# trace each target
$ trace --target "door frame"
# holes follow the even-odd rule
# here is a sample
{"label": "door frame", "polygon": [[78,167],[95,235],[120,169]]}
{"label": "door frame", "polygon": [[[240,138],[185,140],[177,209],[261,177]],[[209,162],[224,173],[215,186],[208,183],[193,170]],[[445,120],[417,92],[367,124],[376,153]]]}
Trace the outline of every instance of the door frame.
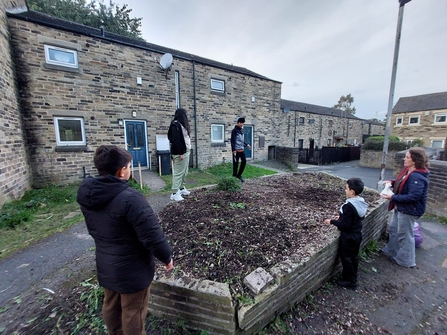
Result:
{"label": "door frame", "polygon": [[[132,120],[123,120],[124,132],[124,136],[125,146],[126,150],[128,148],[127,137],[127,123],[142,122],[144,125],[143,130],[144,128],[144,137],[146,153],[146,165],[141,164],[143,169],[150,169],[150,159],[148,139],[147,132],[147,122],[148,121],[144,120],[130,119]],[[133,163],[135,158],[132,154],[133,159]]]}
{"label": "door frame", "polygon": [[246,143],[250,144],[251,148],[251,150],[246,147],[245,146],[244,150],[246,157],[247,160],[251,159],[252,160],[254,156],[253,149],[254,151],[253,139],[254,141],[254,126],[252,125],[248,125],[244,124],[244,128],[243,129],[245,130],[247,128],[251,128],[251,137],[249,141],[248,142],[246,138],[245,137],[246,136],[245,131],[244,131],[244,138]]}

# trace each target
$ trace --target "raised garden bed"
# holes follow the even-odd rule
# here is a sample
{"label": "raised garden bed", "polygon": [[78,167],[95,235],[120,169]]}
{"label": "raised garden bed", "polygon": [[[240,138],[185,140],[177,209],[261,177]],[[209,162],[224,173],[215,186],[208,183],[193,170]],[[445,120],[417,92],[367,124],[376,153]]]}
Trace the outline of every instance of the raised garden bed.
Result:
{"label": "raised garden bed", "polygon": [[[186,201],[170,204],[159,214],[163,228],[170,240],[174,251],[175,271],[167,277],[161,267],[152,285],[149,309],[152,314],[174,320],[186,319],[189,327],[205,330],[212,334],[249,334],[261,329],[281,313],[319,287],[340,269],[336,259],[338,244],[338,233],[335,227],[323,224],[323,219],[337,214],[341,204],[345,201],[344,188],[345,180],[322,173],[296,173],[294,174],[278,175],[246,181],[242,192],[231,193],[205,188],[194,190]],[[374,190],[366,190],[363,195],[370,206],[364,222],[362,246],[380,237],[386,227],[387,211],[386,204]],[[243,282],[244,277],[261,266],[275,279],[261,294],[253,294]]]}

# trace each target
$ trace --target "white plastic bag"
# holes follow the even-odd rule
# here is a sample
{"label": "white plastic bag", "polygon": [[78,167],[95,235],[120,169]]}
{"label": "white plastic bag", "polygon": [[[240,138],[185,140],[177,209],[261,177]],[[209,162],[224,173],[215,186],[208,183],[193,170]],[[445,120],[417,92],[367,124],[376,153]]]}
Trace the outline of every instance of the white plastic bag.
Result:
{"label": "white plastic bag", "polygon": [[384,188],[381,192],[380,195],[387,195],[392,196],[394,194],[391,188],[391,183],[387,182],[387,184],[386,182]]}

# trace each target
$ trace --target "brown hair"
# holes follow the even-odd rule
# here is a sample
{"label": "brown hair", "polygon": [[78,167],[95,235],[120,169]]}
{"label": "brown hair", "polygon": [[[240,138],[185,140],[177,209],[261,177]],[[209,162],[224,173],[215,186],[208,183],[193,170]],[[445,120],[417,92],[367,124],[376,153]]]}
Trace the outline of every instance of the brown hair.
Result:
{"label": "brown hair", "polygon": [[105,176],[109,174],[115,175],[118,170],[123,167],[127,165],[132,159],[132,155],[128,151],[123,148],[112,145],[101,145],[96,151],[94,157],[94,164],[97,169],[100,176]]}
{"label": "brown hair", "polygon": [[418,169],[428,168],[429,167],[428,158],[426,154],[425,149],[421,147],[413,147],[408,150],[409,154],[410,154],[411,158],[415,164],[415,167]]}

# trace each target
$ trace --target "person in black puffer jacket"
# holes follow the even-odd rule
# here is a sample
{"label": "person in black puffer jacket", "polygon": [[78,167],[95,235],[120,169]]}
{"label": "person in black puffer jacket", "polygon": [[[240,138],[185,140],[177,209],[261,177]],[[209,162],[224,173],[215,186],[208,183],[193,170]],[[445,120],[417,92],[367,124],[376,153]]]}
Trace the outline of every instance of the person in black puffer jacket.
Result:
{"label": "person in black puffer jacket", "polygon": [[96,261],[98,281],[104,289],[103,318],[108,330],[108,334],[139,335],[146,334],[144,324],[147,313],[150,285],[153,279],[155,270],[154,257],[164,263],[167,271],[173,270],[172,250],[161,228],[157,217],[145,197],[137,190],[130,187],[128,183],[130,172],[132,156],[129,152],[122,148],[111,145],[102,145],[95,151],[94,162],[100,176],[96,178],[86,178],[82,183],[77,194],[77,200],[81,207],[89,233],[94,239],[96,247]]}

